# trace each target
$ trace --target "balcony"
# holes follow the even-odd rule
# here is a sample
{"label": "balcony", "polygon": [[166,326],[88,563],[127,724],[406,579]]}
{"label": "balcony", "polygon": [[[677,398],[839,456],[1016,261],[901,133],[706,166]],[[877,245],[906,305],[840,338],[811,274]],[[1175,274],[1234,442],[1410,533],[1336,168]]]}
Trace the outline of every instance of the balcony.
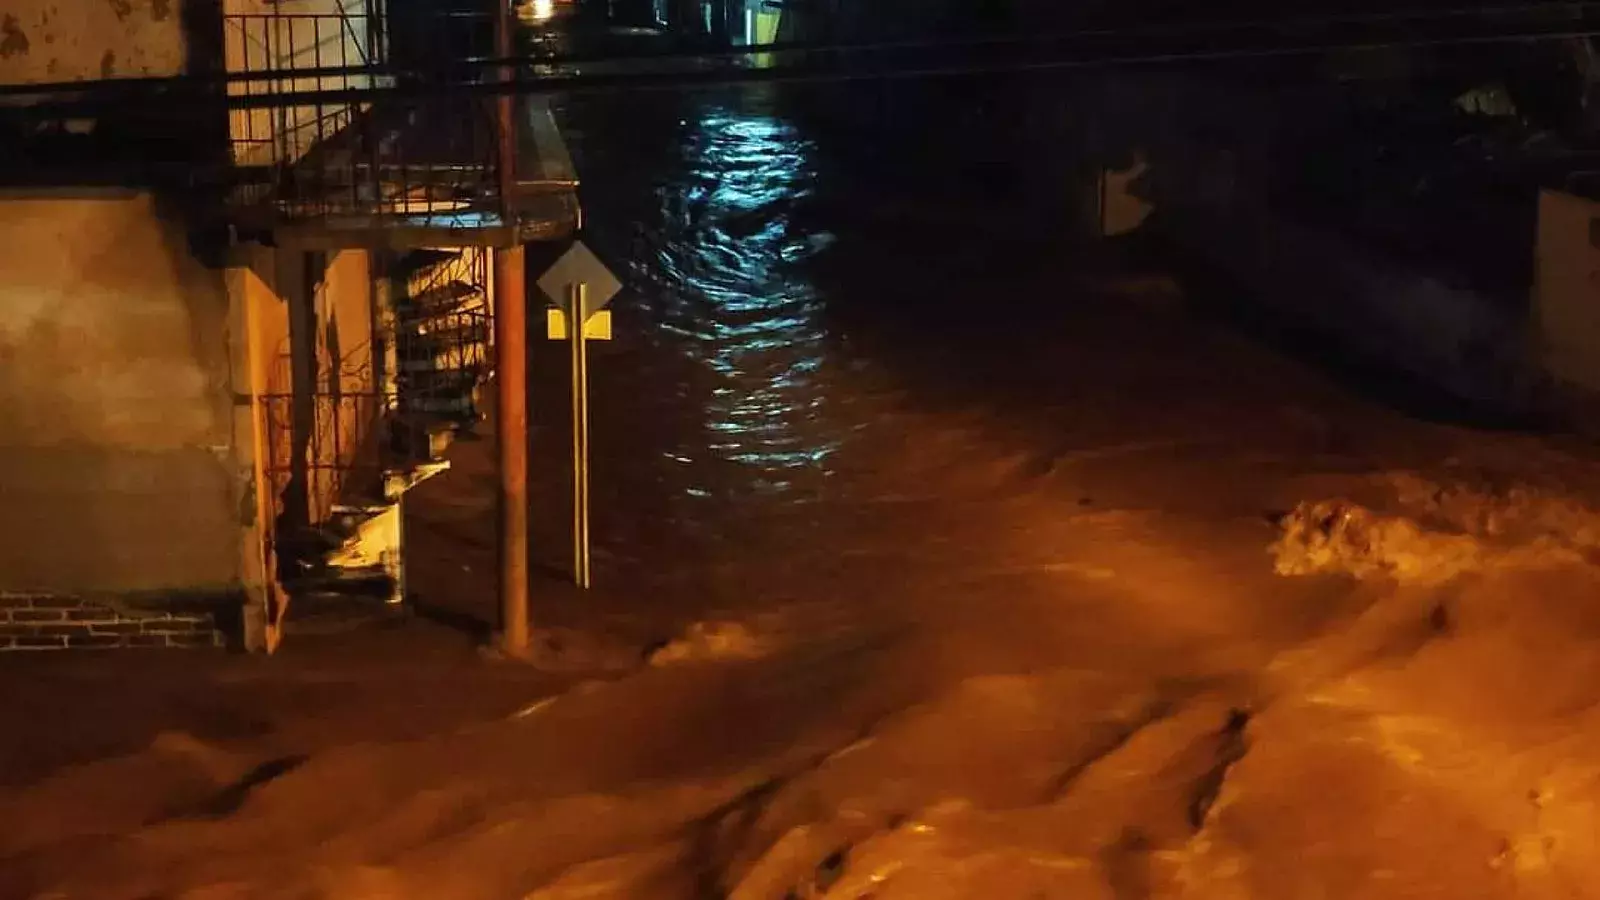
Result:
{"label": "balcony", "polygon": [[493,76],[492,70],[459,65],[491,52],[491,24],[487,14],[415,10],[396,21],[374,0],[332,0],[337,11],[318,13],[247,12],[223,17],[229,71],[255,77],[230,84],[230,95],[249,97],[249,107],[230,112],[230,157],[239,175],[229,197],[230,217],[241,235],[281,247],[324,250],[352,247],[399,250],[447,246],[500,246],[565,237],[579,225],[575,174],[548,108],[539,98],[514,98],[515,175],[504,189],[497,155],[501,131],[493,96],[437,94],[399,98],[380,91],[396,82],[392,70],[405,69],[408,80],[426,80],[432,73],[456,81]]}

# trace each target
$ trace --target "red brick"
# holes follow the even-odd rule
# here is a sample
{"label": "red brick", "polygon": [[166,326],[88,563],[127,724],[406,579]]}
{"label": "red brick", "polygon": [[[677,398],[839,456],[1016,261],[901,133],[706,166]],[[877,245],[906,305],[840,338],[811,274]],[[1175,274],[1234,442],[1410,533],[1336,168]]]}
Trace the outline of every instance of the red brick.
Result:
{"label": "red brick", "polygon": [[117,611],[104,607],[85,607],[87,608],[69,610],[67,614],[68,619],[75,621],[98,622],[114,622],[121,618]]}
{"label": "red brick", "polygon": [[204,633],[182,634],[173,634],[167,635],[168,644],[173,647],[196,648],[207,648],[216,646],[215,636],[209,632]]}
{"label": "red brick", "polygon": [[64,637],[69,637],[81,635],[88,635],[90,631],[88,626],[82,623],[58,624],[51,624],[47,623],[33,626],[35,633],[41,636]]}
{"label": "red brick", "polygon": [[125,638],[117,635],[96,635],[85,634],[68,637],[66,645],[70,648],[110,648],[125,646]]}
{"label": "red brick", "polygon": [[38,609],[57,609],[66,610],[83,608],[87,605],[83,599],[70,597],[34,597],[31,605]]}
{"label": "red brick", "polygon": [[65,620],[66,612],[61,610],[18,609],[12,611],[11,616],[13,622],[21,623],[28,622],[59,622]]}
{"label": "red brick", "polygon": [[87,623],[91,632],[97,634],[136,634],[141,632],[142,628],[141,623],[133,621],[102,622]]}
{"label": "red brick", "polygon": [[125,646],[143,648],[164,648],[168,646],[168,635],[160,634],[130,634],[123,638]]}
{"label": "red brick", "polygon": [[33,604],[33,597],[29,595],[0,594],[0,609],[9,609],[30,608]]}
{"label": "red brick", "polygon": [[32,636],[18,636],[13,639],[13,646],[19,649],[57,649],[66,647],[66,638],[59,636],[50,637]]}
{"label": "red brick", "polygon": [[203,630],[208,631],[210,625],[192,620],[143,620],[141,630],[145,633],[162,633],[166,634],[183,633],[192,633]]}

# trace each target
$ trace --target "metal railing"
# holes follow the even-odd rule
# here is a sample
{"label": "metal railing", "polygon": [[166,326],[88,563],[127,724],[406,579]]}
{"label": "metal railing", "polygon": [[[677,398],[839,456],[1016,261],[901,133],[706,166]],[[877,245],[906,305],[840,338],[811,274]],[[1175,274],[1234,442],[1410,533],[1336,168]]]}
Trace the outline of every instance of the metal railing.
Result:
{"label": "metal railing", "polygon": [[[230,72],[282,76],[229,84],[230,97],[267,97],[310,90],[349,90],[378,86],[381,80],[368,74],[326,73],[343,68],[359,73],[361,68],[385,62],[387,53],[380,18],[345,11],[336,13],[249,13],[224,16],[224,58]],[[241,165],[269,165],[291,163],[344,129],[352,120],[355,104],[337,103],[231,110],[230,129],[234,163]]]}
{"label": "metal railing", "polygon": [[[407,4],[398,15],[380,0],[362,0],[358,11],[351,11],[356,0],[347,0],[342,13],[255,13],[223,17],[229,71],[270,76],[229,83],[229,95],[265,101],[283,95],[284,104],[230,110],[231,160],[244,174],[230,199],[236,210],[264,224],[321,222],[361,228],[412,226],[449,229],[481,227],[499,222],[502,200],[497,158],[498,124],[489,99],[442,95],[361,101],[362,95],[394,86],[397,78],[372,72],[399,60],[408,74],[401,81],[490,76],[470,61],[492,52],[492,23],[487,14],[439,11],[430,6]],[[337,99],[300,102],[290,98],[333,92]]]}
{"label": "metal railing", "polygon": [[481,390],[493,369],[492,312],[489,291],[488,252],[471,248],[428,259],[429,250],[419,252],[426,265],[399,271],[393,281],[399,295],[393,308],[394,320],[387,330],[394,345],[390,365],[393,375],[387,386],[392,449],[406,458],[431,459],[437,451],[436,441],[441,432],[470,431],[482,417]]}
{"label": "metal railing", "polygon": [[472,430],[482,417],[481,393],[494,364],[488,251],[469,247],[446,251],[422,250],[388,260],[381,277],[388,285],[373,311],[373,337],[333,358],[324,355],[320,336],[308,352],[317,357],[313,381],[299,390],[293,382],[297,359],[286,341],[259,406],[266,451],[264,473],[276,516],[269,529],[286,578],[307,571],[329,548],[323,539],[341,508],[379,508],[392,502],[389,485],[440,459],[455,436]]}

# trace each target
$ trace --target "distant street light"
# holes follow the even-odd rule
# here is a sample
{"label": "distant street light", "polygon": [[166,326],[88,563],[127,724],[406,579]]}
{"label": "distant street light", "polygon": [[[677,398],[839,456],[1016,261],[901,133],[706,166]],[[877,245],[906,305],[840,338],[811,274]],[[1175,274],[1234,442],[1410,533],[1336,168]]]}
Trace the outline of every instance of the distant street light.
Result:
{"label": "distant street light", "polygon": [[532,24],[543,24],[552,20],[556,14],[556,5],[555,0],[526,0],[517,4],[517,13],[520,20]]}

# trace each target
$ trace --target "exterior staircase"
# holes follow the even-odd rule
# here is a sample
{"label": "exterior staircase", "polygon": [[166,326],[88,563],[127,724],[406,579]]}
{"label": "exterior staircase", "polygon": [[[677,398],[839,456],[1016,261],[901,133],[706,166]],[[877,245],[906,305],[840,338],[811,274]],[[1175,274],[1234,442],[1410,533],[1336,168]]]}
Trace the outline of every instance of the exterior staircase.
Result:
{"label": "exterior staircase", "polygon": [[404,496],[410,489],[450,468],[444,456],[455,439],[471,435],[483,417],[482,394],[493,367],[488,249],[467,248],[416,250],[399,257],[390,270],[388,298],[378,309],[379,332],[383,335],[383,409],[375,431],[379,436],[380,477],[360,490],[351,491],[316,530],[309,553],[303,550],[289,590],[296,597],[315,597],[318,602],[299,606],[310,615],[327,600],[343,597],[381,598],[394,607],[405,603]]}

